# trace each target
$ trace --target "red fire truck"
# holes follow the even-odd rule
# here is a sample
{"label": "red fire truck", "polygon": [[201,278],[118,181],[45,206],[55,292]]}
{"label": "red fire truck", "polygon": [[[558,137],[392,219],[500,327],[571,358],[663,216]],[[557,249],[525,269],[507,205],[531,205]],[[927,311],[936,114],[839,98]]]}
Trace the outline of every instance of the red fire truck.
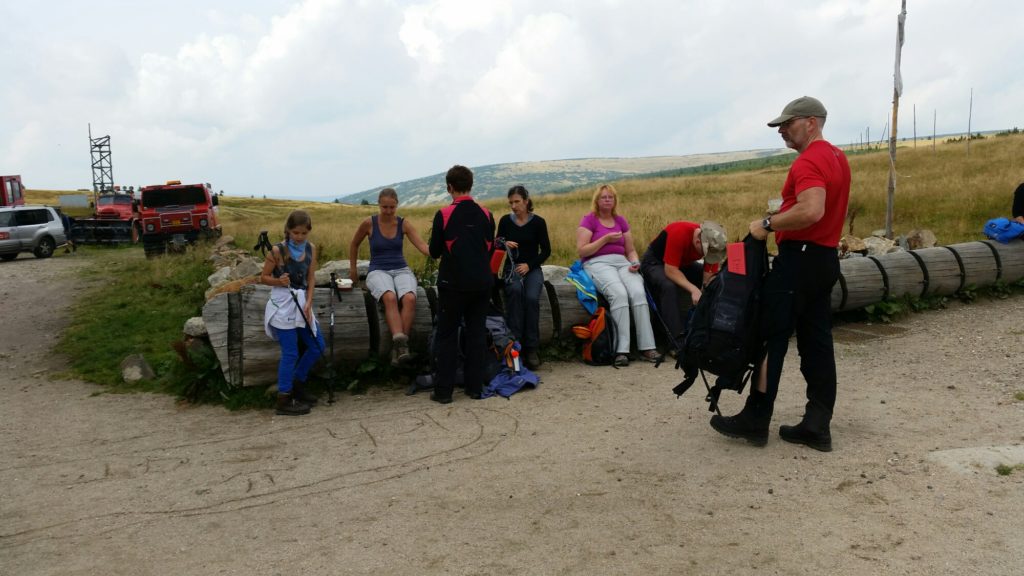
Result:
{"label": "red fire truck", "polygon": [[218,197],[212,192],[210,184],[183,184],[176,180],[162,185],[145,186],[141,188],[139,200],[139,219],[142,230],[142,240],[146,256],[150,257],[165,253],[169,243],[180,248],[199,239],[220,237],[221,229],[217,213]]}

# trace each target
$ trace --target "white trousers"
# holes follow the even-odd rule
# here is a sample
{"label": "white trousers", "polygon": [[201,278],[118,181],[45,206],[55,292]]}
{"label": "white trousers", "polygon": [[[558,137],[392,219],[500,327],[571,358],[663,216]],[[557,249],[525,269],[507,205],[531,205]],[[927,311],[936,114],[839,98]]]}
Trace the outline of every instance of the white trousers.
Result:
{"label": "white trousers", "polygon": [[629,270],[630,264],[623,255],[605,255],[592,258],[584,263],[584,269],[590,276],[598,290],[609,302],[609,312],[616,328],[617,334],[616,354],[628,354],[630,350],[630,310],[636,325],[637,349],[641,351],[651,350],[656,347],[643,280],[640,274]]}

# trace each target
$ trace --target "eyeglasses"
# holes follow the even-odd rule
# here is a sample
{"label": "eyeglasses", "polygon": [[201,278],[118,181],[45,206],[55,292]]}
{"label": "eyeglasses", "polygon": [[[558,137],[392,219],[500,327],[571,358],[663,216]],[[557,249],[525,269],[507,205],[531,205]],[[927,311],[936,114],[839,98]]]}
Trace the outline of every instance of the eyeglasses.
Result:
{"label": "eyeglasses", "polygon": [[784,129],[788,129],[793,122],[797,120],[810,118],[809,117],[797,116],[793,117],[778,126]]}

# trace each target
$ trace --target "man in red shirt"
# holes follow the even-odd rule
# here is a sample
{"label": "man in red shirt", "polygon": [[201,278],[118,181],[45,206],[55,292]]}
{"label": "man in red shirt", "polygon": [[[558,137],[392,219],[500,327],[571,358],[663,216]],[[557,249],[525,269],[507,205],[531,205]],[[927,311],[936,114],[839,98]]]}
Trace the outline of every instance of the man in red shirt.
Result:
{"label": "man in red shirt", "polygon": [[821,451],[832,451],[830,424],[836,397],[836,372],[831,326],[831,291],[839,276],[838,245],[847,211],[851,178],[849,165],[843,152],[824,139],[822,131],[827,115],[825,107],[817,99],[805,96],[788,103],[780,116],[767,124],[777,128],[787,146],[798,152],[782,190],[782,206],[777,214],[750,224],[750,235],[764,240],[775,231],[779,252],[764,282],[762,293],[762,324],[767,344],[767,356],[757,372],[757,384],[753,386],[742,411],[732,417],[712,416],[711,426],[720,433],[762,446],[767,442],[768,430],[790,336],[796,331],[801,371],[807,383],[805,413],[799,425],[780,427],[780,437],[785,441],[804,444]]}
{"label": "man in red shirt", "polygon": [[718,272],[720,262],[725,258],[726,242],[726,233],[720,225],[711,221],[701,223],[678,221],[667,225],[649,245],[641,260],[641,271],[646,285],[656,302],[659,314],[670,335],[681,345],[681,335],[685,326],[683,310],[697,303],[704,287],[713,275]]}

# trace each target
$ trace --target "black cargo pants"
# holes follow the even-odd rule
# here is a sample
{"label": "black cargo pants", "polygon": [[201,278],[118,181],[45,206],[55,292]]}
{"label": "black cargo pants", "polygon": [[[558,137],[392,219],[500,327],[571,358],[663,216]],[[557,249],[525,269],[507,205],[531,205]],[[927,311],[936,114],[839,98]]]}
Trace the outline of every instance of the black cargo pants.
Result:
{"label": "black cargo pants", "polygon": [[801,371],[807,384],[806,393],[809,407],[821,408],[831,415],[835,403],[837,382],[831,320],[831,292],[839,276],[839,263],[836,249],[805,242],[785,241],[779,245],[779,255],[775,258],[762,290],[762,329],[767,342],[767,399],[773,404],[777,394],[790,336],[796,332]]}

